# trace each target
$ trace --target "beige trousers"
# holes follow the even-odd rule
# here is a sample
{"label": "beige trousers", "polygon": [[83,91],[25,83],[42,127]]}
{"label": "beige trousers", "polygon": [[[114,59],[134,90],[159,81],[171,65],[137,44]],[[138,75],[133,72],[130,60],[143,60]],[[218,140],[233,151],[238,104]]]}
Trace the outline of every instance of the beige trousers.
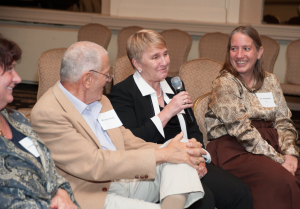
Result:
{"label": "beige trousers", "polygon": [[[159,209],[161,208],[160,204],[154,204],[159,201],[162,203],[164,198],[170,195],[179,194],[189,194],[185,205],[185,209],[204,196],[204,191],[196,170],[187,164],[180,164],[164,163],[156,167],[156,176],[155,180],[121,180],[112,182],[106,199],[104,208],[107,209],[145,209]],[[162,147],[166,146],[170,141],[169,139]],[[187,142],[187,139],[182,139],[181,142]]]}

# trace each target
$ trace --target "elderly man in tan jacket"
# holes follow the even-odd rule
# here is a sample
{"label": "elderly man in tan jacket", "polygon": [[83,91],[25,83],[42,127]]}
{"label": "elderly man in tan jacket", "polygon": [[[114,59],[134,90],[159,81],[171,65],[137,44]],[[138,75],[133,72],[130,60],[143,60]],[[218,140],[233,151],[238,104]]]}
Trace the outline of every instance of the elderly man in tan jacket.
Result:
{"label": "elderly man in tan jacket", "polygon": [[[70,183],[78,202],[83,209],[113,209],[122,208],[138,209],[145,208],[186,208],[204,196],[204,192],[198,176],[206,173],[198,168],[199,163],[204,160],[201,156],[206,153],[201,149],[201,144],[195,140],[182,139],[182,133],[161,148],[156,144],[148,143],[141,139],[136,137],[128,130],[123,127],[110,102],[102,93],[106,82],[111,80],[109,73],[109,63],[107,52],[99,45],[89,42],[78,42],[69,47],[63,57],[60,75],[62,79],[49,89],[33,108],[31,115],[31,122],[35,130],[50,149],[59,174],[66,178]],[[159,200],[161,204],[154,204]]]}

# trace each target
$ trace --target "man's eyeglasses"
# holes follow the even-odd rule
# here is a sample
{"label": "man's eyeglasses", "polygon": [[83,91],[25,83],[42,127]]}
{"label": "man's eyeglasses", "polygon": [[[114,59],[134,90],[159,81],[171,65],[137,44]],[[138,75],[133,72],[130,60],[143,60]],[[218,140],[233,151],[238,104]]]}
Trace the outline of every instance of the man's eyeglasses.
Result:
{"label": "man's eyeglasses", "polygon": [[110,74],[107,75],[94,70],[90,70],[91,73],[91,71],[94,72],[104,75],[108,81],[109,82],[111,82],[114,76],[115,75],[108,75]]}

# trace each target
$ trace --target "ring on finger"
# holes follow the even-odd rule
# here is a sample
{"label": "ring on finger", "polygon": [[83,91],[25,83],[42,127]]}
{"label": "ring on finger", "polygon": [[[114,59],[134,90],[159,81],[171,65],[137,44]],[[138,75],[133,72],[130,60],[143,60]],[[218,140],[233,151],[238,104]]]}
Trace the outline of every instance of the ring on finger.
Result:
{"label": "ring on finger", "polygon": [[186,103],[186,101],[184,99],[183,102],[184,106]]}

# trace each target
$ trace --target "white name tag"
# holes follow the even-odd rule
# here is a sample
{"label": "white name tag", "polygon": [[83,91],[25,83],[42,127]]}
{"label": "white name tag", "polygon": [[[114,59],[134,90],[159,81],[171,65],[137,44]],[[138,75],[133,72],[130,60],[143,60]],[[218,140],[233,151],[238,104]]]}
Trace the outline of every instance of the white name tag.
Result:
{"label": "white name tag", "polygon": [[24,148],[37,158],[38,157],[40,156],[36,147],[33,143],[31,138],[30,137],[26,137],[20,141],[19,142]]}
{"label": "white name tag", "polygon": [[275,105],[273,97],[272,92],[269,92],[265,93],[256,93],[256,95],[260,102],[263,107],[276,107],[276,105]]}
{"label": "white name tag", "polygon": [[114,109],[111,110],[103,113],[99,113],[98,120],[103,129],[106,130],[115,128],[119,127],[123,125],[119,118],[118,117]]}

